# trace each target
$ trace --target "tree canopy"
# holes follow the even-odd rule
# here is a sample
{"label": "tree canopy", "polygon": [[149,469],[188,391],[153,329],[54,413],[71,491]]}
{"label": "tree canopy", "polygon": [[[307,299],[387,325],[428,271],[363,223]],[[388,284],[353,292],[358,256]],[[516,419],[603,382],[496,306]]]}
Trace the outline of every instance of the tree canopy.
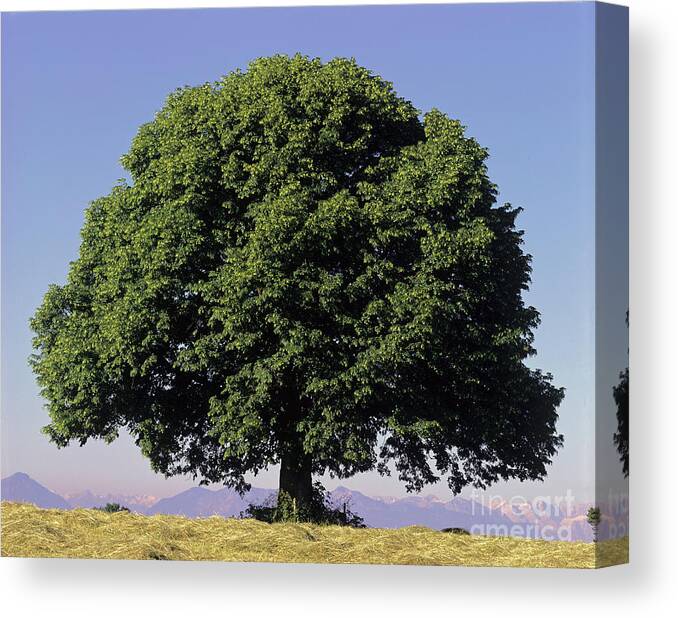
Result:
{"label": "tree canopy", "polygon": [[[617,409],[616,413],[617,421],[617,430],[612,437],[619,454],[623,472],[626,478],[629,474],[629,368],[627,367],[619,375],[619,383],[613,387],[613,396]],[[627,328],[629,321],[629,315],[627,310],[626,319]]]}
{"label": "tree canopy", "polygon": [[91,204],[86,211],[79,256],[71,265],[65,285],[51,285],[32,321],[35,353],[31,361],[52,421],[43,430],[57,446],[99,438],[110,441],[126,428],[156,471],[169,475],[188,473],[205,482],[222,482],[244,491],[245,475],[281,463],[281,488],[302,499],[310,489],[312,474],[330,473],[342,478],[373,469],[387,475],[391,463],[409,491],[444,478],[455,493],[470,483],[481,488],[500,479],[540,479],[563,440],[555,428],[563,390],[552,385],[552,375],[526,366],[540,314],[522,301],[532,270],[515,220],[521,208],[496,204],[497,189],[488,179],[485,151],[456,120],[434,109],[423,116],[386,81],[348,59],[325,62],[299,55],[262,58],[214,83],[175,90],[152,121],[140,128],[122,162],[131,178]]}
{"label": "tree canopy", "polygon": [[627,368],[620,373],[620,383],[613,388],[613,394],[617,409],[617,430],[614,434],[613,439],[619,453],[623,471],[625,477],[629,476],[629,369]]}

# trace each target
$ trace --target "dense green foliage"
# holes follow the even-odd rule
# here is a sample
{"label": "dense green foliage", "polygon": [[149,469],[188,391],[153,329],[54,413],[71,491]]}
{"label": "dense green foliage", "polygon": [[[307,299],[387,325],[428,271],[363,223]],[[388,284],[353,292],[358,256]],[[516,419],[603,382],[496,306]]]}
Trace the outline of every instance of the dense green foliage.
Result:
{"label": "dense green foliage", "polygon": [[613,388],[613,394],[617,409],[617,430],[614,435],[614,441],[619,453],[623,471],[625,477],[628,477],[629,471],[629,369],[627,368],[620,373],[620,383]]}
{"label": "dense green foliage", "polygon": [[[627,368],[619,374],[620,381],[613,389],[613,395],[617,409],[616,415],[617,419],[617,430],[614,434],[613,439],[619,453],[623,471],[625,477],[629,476],[629,368]],[[629,316],[627,310],[626,321],[628,327]]]}
{"label": "dense green foliage", "polygon": [[541,479],[563,438],[556,432],[557,408],[564,394],[546,373],[526,367],[540,315],[521,298],[530,281],[530,256],[522,252],[522,232],[514,226],[520,209],[496,204],[496,189],[486,174],[487,151],[465,135],[462,124],[435,110],[423,115],[394,92],[391,85],[350,60],[276,56],[258,60],[218,82],[174,91],[153,121],[141,127],[122,163],[132,177],[87,208],[79,257],[72,263],[65,286],[51,285],[32,322],[35,352],[32,361],[52,421],[44,430],[58,447],[95,438],[114,440],[122,427],[129,431],[155,470],[170,475],[189,472],[205,482],[224,482],[241,490],[248,486],[243,475],[282,462],[285,489],[294,497],[310,497],[312,473],[347,477],[373,468],[387,474],[391,462],[410,491],[444,477],[455,493],[468,484],[484,487],[500,478]]}

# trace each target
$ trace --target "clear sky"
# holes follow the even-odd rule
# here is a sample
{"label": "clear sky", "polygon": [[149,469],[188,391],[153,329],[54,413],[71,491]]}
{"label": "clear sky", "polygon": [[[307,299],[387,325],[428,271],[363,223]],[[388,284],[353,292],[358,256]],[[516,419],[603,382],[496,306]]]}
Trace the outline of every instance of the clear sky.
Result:
{"label": "clear sky", "polygon": [[[110,446],[99,444],[56,450],[38,430],[48,421],[26,360],[31,352],[30,318],[50,282],[63,283],[70,261],[77,256],[83,212],[90,201],[108,192],[124,172],[119,163],[139,125],[151,119],[173,88],[212,81],[260,56],[296,52],[322,57],[348,56],[394,83],[395,90],[424,112],[435,106],[461,121],[491,154],[488,171],[500,190],[500,199],[525,208],[518,221],[526,233],[526,250],[533,255],[533,282],[527,300],[543,314],[535,342],[539,353],[530,363],[554,374],[556,384],[567,389],[558,424],[566,439],[545,483],[499,484],[491,493],[559,495],[569,489],[580,499],[590,499],[593,434],[593,314],[594,120],[593,7],[592,3],[534,4],[512,4],[93,12],[3,14],[2,24],[2,477],[21,470],[57,491],[95,490],[168,496],[191,485],[191,480],[156,477],[127,436]],[[368,474],[341,483],[373,495],[404,495],[399,481]],[[260,486],[276,486],[275,470],[254,481]],[[445,484],[424,491],[449,497]]]}

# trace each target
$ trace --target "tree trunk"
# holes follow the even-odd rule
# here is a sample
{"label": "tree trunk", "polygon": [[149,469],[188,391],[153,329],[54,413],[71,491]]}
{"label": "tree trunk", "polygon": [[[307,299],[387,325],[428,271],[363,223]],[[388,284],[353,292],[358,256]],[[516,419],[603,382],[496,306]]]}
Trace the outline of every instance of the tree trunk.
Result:
{"label": "tree trunk", "polygon": [[281,461],[279,483],[279,491],[287,493],[291,498],[295,500],[298,508],[309,503],[312,495],[312,481],[311,458],[303,452],[303,448],[298,445],[294,448],[289,448],[285,449],[281,456]]}

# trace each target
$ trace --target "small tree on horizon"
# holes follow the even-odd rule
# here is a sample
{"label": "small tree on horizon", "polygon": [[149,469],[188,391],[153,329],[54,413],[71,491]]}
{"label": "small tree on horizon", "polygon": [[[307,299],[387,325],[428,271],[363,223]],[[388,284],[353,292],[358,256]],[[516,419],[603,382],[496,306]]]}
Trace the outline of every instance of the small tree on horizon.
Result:
{"label": "small tree on horizon", "polygon": [[595,544],[598,540],[599,526],[601,522],[601,512],[599,507],[590,507],[587,512],[587,521],[591,527],[593,534],[593,541]]}
{"label": "small tree on horizon", "polygon": [[470,484],[482,488],[501,479],[541,479],[564,438],[555,430],[563,389],[553,386],[551,375],[527,366],[540,313],[521,298],[530,283],[531,256],[522,251],[522,234],[515,224],[520,208],[496,204],[497,190],[486,174],[487,151],[464,133],[464,126],[437,110],[424,114],[394,92],[392,85],[351,60],[337,58],[326,63],[299,55],[262,58],[217,82],[175,91],[150,123],[141,126],[122,162],[132,178],[91,204],[86,211],[79,256],[71,265],[65,285],[51,285],[32,321],[35,354],[31,359],[51,420],[43,431],[59,447],[96,438],[111,442],[125,429],[155,470],[166,475],[191,474],[203,483],[220,482],[245,492],[245,475],[280,464],[279,492],[301,506],[312,499],[313,476],[326,473],[342,479],[371,469],[387,475],[393,467],[409,492],[444,478],[454,493]]}

